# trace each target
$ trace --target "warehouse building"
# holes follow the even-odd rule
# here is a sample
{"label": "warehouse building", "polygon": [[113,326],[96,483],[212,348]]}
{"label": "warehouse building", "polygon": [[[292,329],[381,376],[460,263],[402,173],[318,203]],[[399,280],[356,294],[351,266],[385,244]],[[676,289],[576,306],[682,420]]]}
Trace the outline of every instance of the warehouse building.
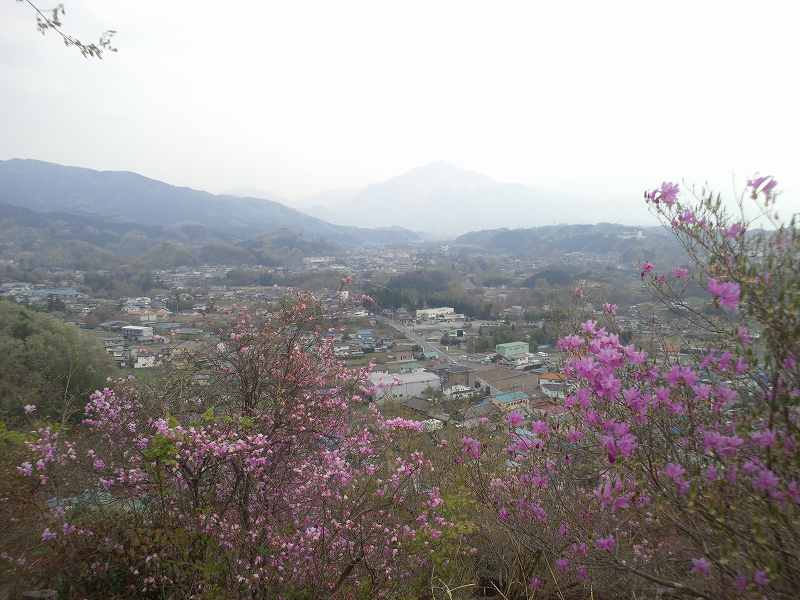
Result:
{"label": "warehouse building", "polygon": [[504,358],[512,361],[525,356],[529,353],[530,348],[528,342],[521,342],[512,342],[496,345],[495,351]]}
{"label": "warehouse building", "polygon": [[411,372],[392,374],[385,372],[374,372],[369,375],[373,390],[372,396],[376,400],[390,396],[397,398],[407,398],[421,395],[428,388],[437,391],[441,390],[441,383],[439,377],[433,373],[419,369]]}

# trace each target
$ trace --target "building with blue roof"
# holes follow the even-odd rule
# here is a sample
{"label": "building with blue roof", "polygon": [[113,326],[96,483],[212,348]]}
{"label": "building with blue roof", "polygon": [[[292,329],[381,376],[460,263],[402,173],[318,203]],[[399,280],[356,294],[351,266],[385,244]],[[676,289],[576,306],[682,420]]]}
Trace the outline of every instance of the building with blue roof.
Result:
{"label": "building with blue roof", "polygon": [[492,404],[497,408],[503,412],[510,412],[514,410],[527,409],[529,402],[529,397],[527,393],[519,391],[513,391],[498,394],[493,398],[491,400]]}

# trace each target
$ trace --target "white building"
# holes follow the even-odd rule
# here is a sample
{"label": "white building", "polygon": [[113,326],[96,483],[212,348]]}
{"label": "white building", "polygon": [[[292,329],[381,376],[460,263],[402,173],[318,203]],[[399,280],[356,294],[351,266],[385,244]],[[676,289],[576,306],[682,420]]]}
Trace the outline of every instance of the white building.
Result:
{"label": "white building", "polygon": [[153,327],[139,326],[124,326],[121,330],[123,336],[128,339],[133,340],[149,340],[153,338]]}
{"label": "white building", "polygon": [[153,355],[138,355],[135,360],[133,364],[133,368],[137,369],[144,368],[151,368],[155,367],[156,363],[156,357]]}
{"label": "white building", "polygon": [[422,421],[423,431],[428,432],[432,432],[443,428],[443,422],[438,419],[433,418],[427,419]]}
{"label": "white building", "polygon": [[456,384],[444,390],[445,396],[452,398],[456,398],[472,394],[474,390],[470,387],[464,385]]}
{"label": "white building", "polygon": [[374,389],[373,396],[377,399],[388,397],[404,398],[420,396],[428,387],[435,391],[442,389],[439,377],[435,374],[419,369],[408,373],[390,374],[386,372],[374,372],[370,374],[370,381]]}
{"label": "white building", "polygon": [[443,319],[455,314],[455,309],[452,307],[437,307],[439,308],[419,309],[415,312],[416,319],[420,320]]}

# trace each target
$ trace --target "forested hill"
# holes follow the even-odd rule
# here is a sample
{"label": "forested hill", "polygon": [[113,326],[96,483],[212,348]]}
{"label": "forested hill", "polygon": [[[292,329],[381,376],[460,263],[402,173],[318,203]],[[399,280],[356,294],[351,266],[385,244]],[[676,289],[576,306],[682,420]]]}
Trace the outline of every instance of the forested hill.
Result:
{"label": "forested hill", "polygon": [[368,229],[335,225],[270,200],[213,194],[184,187],[178,187],[131,172],[93,170],[33,160],[12,159],[0,162],[0,203],[27,208],[39,212],[53,212],[89,217],[98,217],[109,222],[166,228],[190,225],[204,227],[215,235],[244,239],[279,230],[288,230],[300,235],[333,243],[362,244],[404,243],[419,239],[416,233],[400,229]]}
{"label": "forested hill", "polygon": [[647,254],[667,254],[677,256],[681,255],[681,249],[676,240],[660,227],[636,227],[605,223],[590,225],[559,225],[520,229],[498,229],[474,231],[460,236],[453,242],[453,246],[468,249],[472,248],[490,252],[522,256],[547,256],[572,252],[584,252],[598,254],[618,253],[624,256],[638,257]]}

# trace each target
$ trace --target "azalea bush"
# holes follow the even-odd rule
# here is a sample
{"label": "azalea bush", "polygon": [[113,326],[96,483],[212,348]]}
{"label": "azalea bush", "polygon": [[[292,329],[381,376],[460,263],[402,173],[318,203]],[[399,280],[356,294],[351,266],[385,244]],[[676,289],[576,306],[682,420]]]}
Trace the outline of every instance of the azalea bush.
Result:
{"label": "azalea bush", "polygon": [[[796,361],[800,350],[800,239],[794,218],[784,223],[775,215],[776,181],[768,176],[751,179],[742,202],[755,201],[757,222],[747,218],[744,209],[733,218],[717,195],[705,190],[690,192],[670,183],[646,194],[647,201],[681,241],[692,260],[690,266],[642,264],[641,276],[663,300],[683,309],[693,326],[715,341],[696,360],[674,354],[650,355],[619,340],[613,305],[604,305],[604,322],[585,321],[577,332],[560,340],[559,347],[568,356],[564,369],[571,387],[560,418],[508,415],[506,445],[495,453],[473,435],[462,438],[462,459],[472,473],[473,489],[487,511],[490,526],[504,531],[521,565],[516,587],[506,586],[507,594],[522,597],[609,597],[796,598],[800,585],[800,478],[797,429],[800,379]],[[684,297],[690,283],[705,288],[710,310],[701,310]]]}
{"label": "azalea bush", "polygon": [[447,524],[439,512],[442,501],[437,488],[430,484],[431,462],[420,452],[400,452],[408,438],[421,435],[421,423],[406,418],[385,419],[364,400],[369,369],[349,370],[334,359],[331,345],[323,339],[318,308],[311,297],[301,296],[283,306],[262,323],[244,314],[214,348],[195,359],[191,370],[207,374],[201,386],[183,380],[158,394],[147,394],[131,382],[123,381],[91,395],[81,429],[71,431],[40,427],[28,445],[32,456],[18,467],[19,475],[32,482],[42,508],[42,526],[35,544],[22,556],[5,556],[20,569],[46,576],[70,598],[102,593],[110,597],[223,597],[262,598],[373,597],[388,594],[429,562],[431,550]]}

